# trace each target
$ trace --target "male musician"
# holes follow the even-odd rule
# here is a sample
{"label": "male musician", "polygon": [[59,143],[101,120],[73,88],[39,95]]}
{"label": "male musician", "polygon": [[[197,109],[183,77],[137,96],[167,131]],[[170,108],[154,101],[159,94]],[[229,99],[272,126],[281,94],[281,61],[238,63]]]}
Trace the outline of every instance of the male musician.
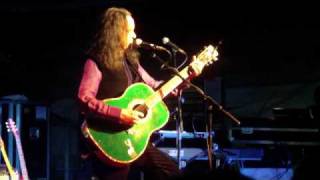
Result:
{"label": "male musician", "polygon": [[[91,46],[88,52],[89,57],[85,62],[83,74],[78,91],[78,99],[82,108],[82,112],[86,119],[91,122],[98,121],[105,122],[105,126],[122,125],[131,126],[139,121],[141,117],[141,112],[128,109],[123,109],[105,104],[103,100],[109,98],[119,97],[126,89],[130,85],[136,82],[143,81],[151,87],[156,89],[161,82],[153,79],[142,67],[139,63],[139,55],[137,50],[132,44],[136,36],[135,31],[135,22],[130,12],[123,8],[111,7],[104,12],[101,21],[100,28],[95,37],[95,41]],[[92,162],[93,170],[92,176],[101,179],[127,179],[132,177],[129,173],[131,168],[137,168],[143,171],[145,179],[169,179],[178,176],[180,173],[176,164],[168,156],[149,144],[143,155],[136,160],[132,164],[121,167],[116,167],[103,162],[98,158],[91,151],[91,155],[81,154],[86,161]]]}

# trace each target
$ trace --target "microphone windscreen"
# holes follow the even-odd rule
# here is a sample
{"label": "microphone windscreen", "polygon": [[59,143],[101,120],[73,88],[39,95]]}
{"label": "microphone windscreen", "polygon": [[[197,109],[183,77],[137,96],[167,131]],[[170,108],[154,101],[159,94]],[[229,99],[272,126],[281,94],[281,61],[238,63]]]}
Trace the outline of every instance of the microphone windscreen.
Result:
{"label": "microphone windscreen", "polygon": [[164,44],[168,44],[166,43],[170,42],[169,38],[167,37],[163,37],[162,39],[162,43]]}
{"label": "microphone windscreen", "polygon": [[134,44],[138,46],[139,46],[143,43],[142,39],[138,38],[137,37],[134,41]]}

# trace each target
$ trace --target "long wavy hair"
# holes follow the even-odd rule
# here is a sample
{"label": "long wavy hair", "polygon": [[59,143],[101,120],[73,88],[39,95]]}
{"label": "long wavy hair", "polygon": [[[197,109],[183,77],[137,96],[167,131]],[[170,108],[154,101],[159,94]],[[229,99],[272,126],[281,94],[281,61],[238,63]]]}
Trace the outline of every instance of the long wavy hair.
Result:
{"label": "long wavy hair", "polygon": [[127,35],[129,31],[127,19],[127,16],[131,16],[131,13],[127,10],[123,8],[112,7],[107,9],[102,15],[101,21],[99,25],[99,28],[88,51],[89,56],[95,59],[109,69],[116,70],[121,70],[123,67],[123,61],[126,57],[133,65],[137,65],[139,61],[139,54],[136,48],[131,45],[127,48],[125,46],[127,43]]}

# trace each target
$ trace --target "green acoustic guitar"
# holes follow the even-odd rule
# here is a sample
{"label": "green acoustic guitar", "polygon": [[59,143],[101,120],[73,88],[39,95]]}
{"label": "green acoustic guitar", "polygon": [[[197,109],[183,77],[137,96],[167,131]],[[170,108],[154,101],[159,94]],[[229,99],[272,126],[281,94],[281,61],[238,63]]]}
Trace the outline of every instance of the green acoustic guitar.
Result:
{"label": "green acoustic guitar", "polygon": [[[144,117],[137,124],[127,127],[112,125],[105,125],[105,122],[97,123],[93,123],[89,121],[85,121],[82,125],[82,132],[86,138],[93,146],[98,157],[104,161],[115,166],[121,166],[132,162],[142,155],[146,148],[151,135],[155,131],[163,127],[168,122],[169,116],[169,112],[165,104],[162,100],[184,81],[178,76],[174,76],[156,91],[144,83],[136,83],[128,87],[121,97],[108,99],[103,100],[105,104],[121,108],[129,108],[144,112]],[[209,45],[201,52],[197,56],[189,65],[179,72],[180,76],[186,79],[190,79],[200,74],[205,66],[212,63],[217,60],[218,52],[212,45]]]}

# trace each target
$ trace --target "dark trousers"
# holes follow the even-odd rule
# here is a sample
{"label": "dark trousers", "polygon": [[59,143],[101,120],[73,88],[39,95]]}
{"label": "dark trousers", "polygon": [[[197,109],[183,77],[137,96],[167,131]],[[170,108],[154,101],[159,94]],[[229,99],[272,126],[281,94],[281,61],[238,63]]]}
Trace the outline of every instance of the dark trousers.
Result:
{"label": "dark trousers", "polygon": [[176,163],[172,160],[170,156],[162,152],[152,145],[149,144],[142,156],[131,164],[127,166],[119,168],[109,166],[102,162],[94,156],[92,156],[84,161],[84,164],[83,168],[87,170],[87,174],[80,175],[78,179],[113,180],[138,180],[142,179],[149,180],[149,179],[156,180],[161,180],[174,179],[180,177],[180,172]]}

